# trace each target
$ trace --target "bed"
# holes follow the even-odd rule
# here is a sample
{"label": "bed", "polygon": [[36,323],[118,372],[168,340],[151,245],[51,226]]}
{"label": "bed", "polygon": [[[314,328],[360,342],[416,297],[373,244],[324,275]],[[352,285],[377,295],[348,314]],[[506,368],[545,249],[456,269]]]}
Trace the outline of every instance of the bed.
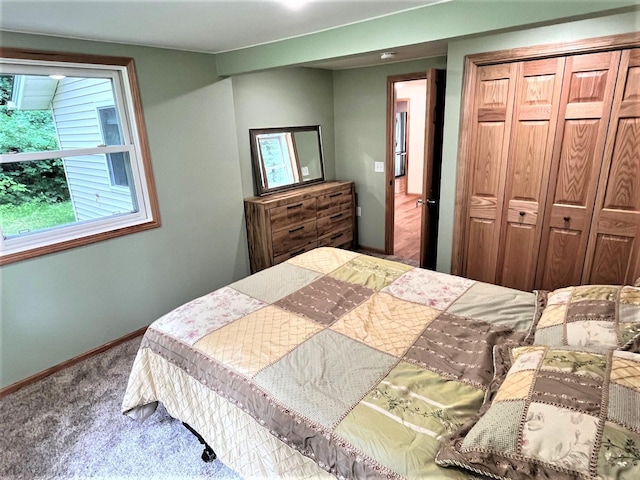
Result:
{"label": "bed", "polygon": [[[225,464],[246,478],[410,478],[463,479],[482,475],[492,478],[640,478],[640,353],[640,290],[633,287],[579,287],[553,292],[522,292],[339,249],[318,248],[182,305],[153,323],[146,331],[133,366],[121,410],[140,421],[152,414],[160,401],[172,416],[190,426]],[[545,418],[567,425],[567,435],[557,435]],[[579,454],[561,456],[579,444]],[[575,427],[580,419],[589,429]]]}

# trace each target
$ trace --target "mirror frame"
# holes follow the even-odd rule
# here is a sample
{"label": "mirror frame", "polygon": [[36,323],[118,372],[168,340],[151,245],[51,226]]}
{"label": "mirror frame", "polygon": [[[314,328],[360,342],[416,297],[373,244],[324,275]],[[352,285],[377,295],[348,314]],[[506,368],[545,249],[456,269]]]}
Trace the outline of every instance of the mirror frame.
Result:
{"label": "mirror frame", "polygon": [[[262,196],[268,195],[274,193],[300,188],[308,185],[325,182],[325,176],[324,155],[323,151],[321,129],[320,125],[312,125],[310,126],[280,127],[253,129],[249,129],[253,172],[257,195]],[[318,148],[320,159],[320,177],[304,181],[295,182],[287,185],[271,188],[265,187],[262,180],[265,174],[262,159],[262,155],[258,145],[258,136],[262,134],[287,133],[295,133],[298,132],[317,132]]]}

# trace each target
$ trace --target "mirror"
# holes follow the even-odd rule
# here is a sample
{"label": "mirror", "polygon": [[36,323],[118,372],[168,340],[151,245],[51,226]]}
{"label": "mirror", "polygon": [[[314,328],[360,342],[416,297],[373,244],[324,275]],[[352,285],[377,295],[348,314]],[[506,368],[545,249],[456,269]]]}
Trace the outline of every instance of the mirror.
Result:
{"label": "mirror", "polygon": [[258,195],[264,195],[324,181],[324,167],[320,126],[304,126],[300,127],[269,128],[261,129],[250,129],[251,152]]}

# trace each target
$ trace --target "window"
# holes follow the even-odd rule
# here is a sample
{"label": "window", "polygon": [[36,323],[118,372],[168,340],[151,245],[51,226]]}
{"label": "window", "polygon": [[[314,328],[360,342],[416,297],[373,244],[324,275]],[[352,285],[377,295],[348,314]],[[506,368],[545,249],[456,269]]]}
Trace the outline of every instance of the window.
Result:
{"label": "window", "polygon": [[[98,108],[98,113],[104,144],[107,146],[118,145],[122,145],[122,136],[116,110],[114,106],[102,107]],[[115,186],[129,187],[129,182],[128,164],[123,152],[106,154],[111,184]]]}
{"label": "window", "polygon": [[159,226],[159,215],[144,124],[132,59],[122,58],[62,54],[3,49],[0,67],[0,265]]}
{"label": "window", "polygon": [[258,141],[259,145],[259,150],[262,156],[266,179],[266,184],[267,188],[275,188],[300,181],[298,171],[294,144],[291,132],[282,132],[284,133],[266,134],[261,135]]}

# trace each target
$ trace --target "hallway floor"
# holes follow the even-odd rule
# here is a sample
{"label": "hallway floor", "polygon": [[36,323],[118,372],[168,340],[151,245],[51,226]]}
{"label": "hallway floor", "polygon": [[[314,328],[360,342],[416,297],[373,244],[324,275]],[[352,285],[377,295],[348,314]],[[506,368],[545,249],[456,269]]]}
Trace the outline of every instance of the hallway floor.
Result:
{"label": "hallway floor", "polygon": [[395,217],[394,226],[394,255],[404,258],[414,260],[419,262],[420,246],[421,211],[422,207],[416,207],[416,201],[422,195],[402,193],[406,191],[406,177],[400,177],[396,179],[395,197],[394,201],[395,205],[394,212]]}

